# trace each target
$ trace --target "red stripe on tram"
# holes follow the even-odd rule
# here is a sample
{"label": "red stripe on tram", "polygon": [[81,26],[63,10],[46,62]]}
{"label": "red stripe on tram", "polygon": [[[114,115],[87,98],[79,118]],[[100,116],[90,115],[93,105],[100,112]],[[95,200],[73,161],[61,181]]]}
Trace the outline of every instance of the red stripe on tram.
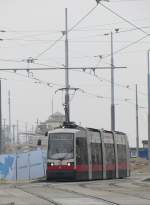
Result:
{"label": "red stripe on tram", "polygon": [[67,171],[68,170],[74,170],[74,166],[62,165],[56,165],[52,166],[48,165],[47,168],[48,171],[59,171],[63,170]]}

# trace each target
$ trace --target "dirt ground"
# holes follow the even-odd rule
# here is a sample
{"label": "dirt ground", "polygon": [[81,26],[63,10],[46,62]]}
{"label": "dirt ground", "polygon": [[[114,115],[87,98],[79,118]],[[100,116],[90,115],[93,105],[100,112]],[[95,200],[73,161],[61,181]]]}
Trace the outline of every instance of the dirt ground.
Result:
{"label": "dirt ground", "polygon": [[132,172],[143,173],[148,173],[148,160],[141,158],[131,158],[130,161],[130,166],[131,174]]}

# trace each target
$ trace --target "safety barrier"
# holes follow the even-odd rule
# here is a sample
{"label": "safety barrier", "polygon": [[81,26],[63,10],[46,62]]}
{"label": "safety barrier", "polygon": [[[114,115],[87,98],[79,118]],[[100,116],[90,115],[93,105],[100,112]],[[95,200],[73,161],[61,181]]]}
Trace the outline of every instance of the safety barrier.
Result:
{"label": "safety barrier", "polygon": [[21,153],[11,154],[0,155],[0,180],[28,180],[40,178],[45,176],[46,164],[46,154],[47,154],[46,150],[36,149],[38,150],[25,152]]}

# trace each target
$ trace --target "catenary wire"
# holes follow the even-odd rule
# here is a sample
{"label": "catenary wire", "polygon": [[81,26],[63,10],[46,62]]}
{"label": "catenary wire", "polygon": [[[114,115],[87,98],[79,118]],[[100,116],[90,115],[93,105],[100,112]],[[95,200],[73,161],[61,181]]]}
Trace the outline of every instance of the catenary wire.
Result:
{"label": "catenary wire", "polygon": [[[150,36],[149,35],[148,33],[147,35],[146,35],[135,41],[134,41],[131,43],[113,52],[114,55],[121,52],[122,51],[132,46],[133,45],[134,45],[138,43],[144,39]],[[111,54],[109,54],[105,56],[102,58],[106,58],[111,56]]]}
{"label": "catenary wire", "polygon": [[133,23],[124,17],[114,11],[100,2],[99,4],[112,13],[126,22],[134,27],[138,30],[139,30],[143,33],[148,35],[150,34],[144,31],[144,30],[137,26],[135,26],[137,25]]}
{"label": "catenary wire", "polygon": [[[119,24],[123,24],[126,22],[122,21],[118,21],[114,23],[108,23],[97,25],[99,24],[92,26],[94,25],[90,26],[79,27],[79,29],[87,29],[88,28],[89,29],[90,28],[101,27],[114,25]],[[147,18],[144,18],[140,19],[142,18],[138,19],[133,19],[131,20],[135,22],[136,20],[136,22],[139,21],[144,21],[145,23],[145,20],[149,20],[150,18],[150,17],[145,17]],[[74,29],[74,31],[78,30],[78,29]]]}
{"label": "catenary wire", "polygon": [[[96,78],[97,80],[101,82],[102,81],[104,81],[110,84],[111,82],[112,81],[105,78],[101,77],[96,74],[93,74],[93,75],[90,73],[85,72],[77,70],[71,70],[75,72],[80,72],[91,76]],[[115,86],[127,89],[133,91],[131,92],[135,91],[134,92],[136,91],[130,87],[129,86],[118,83],[115,83],[114,81],[114,86]],[[144,96],[147,96],[146,93],[142,92],[137,91],[139,92],[138,93]]]}
{"label": "catenary wire", "polygon": [[[19,38],[21,39],[11,38],[3,38],[0,40],[9,41],[27,41],[31,42],[29,41],[38,42],[50,42],[50,41],[54,42],[56,40],[52,39],[23,39]],[[126,32],[135,31],[138,29],[136,28],[129,28],[124,30],[120,30],[121,29],[122,29],[124,28],[119,28],[119,30],[118,32],[116,33],[122,33]],[[145,26],[138,27],[141,28],[149,29],[150,27],[149,25]],[[94,35],[92,36],[104,36],[104,34],[100,34],[102,33]],[[89,30],[82,30],[82,32],[89,32]],[[110,32],[110,29],[97,29],[100,30],[109,30]],[[70,41],[69,39],[69,42],[76,42],[74,41]],[[65,41],[63,40],[62,40],[63,42]],[[79,31],[78,29],[77,31]]]}
{"label": "catenary wire", "polygon": [[59,84],[51,82],[44,81],[38,78],[24,75],[20,73],[13,72],[9,71],[0,71],[3,72],[7,72],[8,73],[17,75],[25,78],[28,79],[37,81],[37,83],[42,84],[49,86],[51,85],[59,87],[61,86],[61,87],[64,85],[60,84]]}
{"label": "catenary wire", "polygon": [[[90,16],[90,13],[92,13],[95,9],[97,6],[98,5],[94,6],[92,9],[91,8],[89,12],[88,10],[88,13],[84,16],[73,26],[68,30],[68,32],[72,31],[75,27],[79,25],[89,14]],[[64,34],[63,33],[61,37],[60,37],[52,44],[47,48],[37,55],[35,58],[38,58],[50,49],[56,45],[56,43],[57,43],[63,38]]]}

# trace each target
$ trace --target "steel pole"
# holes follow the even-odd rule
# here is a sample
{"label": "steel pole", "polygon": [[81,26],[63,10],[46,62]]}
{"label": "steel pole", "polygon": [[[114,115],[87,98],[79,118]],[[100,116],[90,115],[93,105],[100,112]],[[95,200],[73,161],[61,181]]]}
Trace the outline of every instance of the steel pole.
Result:
{"label": "steel pole", "polygon": [[114,63],[113,48],[113,32],[111,32],[111,130],[114,131],[115,129],[115,111],[114,96]]}
{"label": "steel pole", "polygon": [[13,136],[13,144],[15,144],[15,125],[12,125],[13,133],[12,132]]}
{"label": "steel pole", "polygon": [[6,144],[6,119],[3,119],[3,133],[4,145]]}
{"label": "steel pole", "polygon": [[68,24],[67,11],[67,7],[65,10],[65,37],[66,35],[65,44],[65,83],[66,87],[65,92],[65,121],[68,122],[70,121],[70,109],[69,94],[69,72],[68,65],[69,67],[68,52]]}
{"label": "steel pole", "polygon": [[17,120],[16,130],[17,132],[17,144],[21,143],[20,142],[19,135],[19,121]]}
{"label": "steel pole", "polygon": [[10,89],[8,92],[8,99],[9,113],[9,138],[12,143],[11,129],[11,104],[10,93]]}
{"label": "steel pole", "polygon": [[26,121],[25,126],[26,139],[26,145],[28,142],[28,123]]}
{"label": "steel pole", "polygon": [[52,94],[51,105],[51,112],[52,116],[54,112],[54,105],[53,100],[54,102],[54,96]]}
{"label": "steel pole", "polygon": [[138,92],[137,83],[136,85],[136,155],[138,158],[139,154],[139,128],[138,115]]}
{"label": "steel pole", "polygon": [[148,83],[147,82],[148,88],[148,153],[149,167],[149,172],[150,170],[150,63],[149,56],[150,48],[147,53],[148,67],[148,73],[147,77]]}
{"label": "steel pole", "polygon": [[1,94],[1,79],[0,82],[0,155],[2,152],[2,147],[3,149],[2,142],[3,144],[2,137],[2,113],[1,104],[2,106],[1,99],[2,95]]}

